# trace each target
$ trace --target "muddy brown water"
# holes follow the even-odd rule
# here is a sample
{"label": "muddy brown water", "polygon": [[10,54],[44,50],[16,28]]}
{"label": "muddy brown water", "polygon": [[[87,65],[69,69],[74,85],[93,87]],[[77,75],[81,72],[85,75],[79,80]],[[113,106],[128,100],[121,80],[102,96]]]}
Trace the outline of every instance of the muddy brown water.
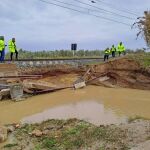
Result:
{"label": "muddy brown water", "polygon": [[97,125],[102,124],[108,124],[125,122],[128,117],[138,115],[150,119],[150,91],[138,90],[133,89],[115,88],[107,88],[95,86],[89,86],[85,88],[78,90],[74,90],[70,89],[64,90],[58,92],[41,95],[35,96],[27,99],[27,100],[19,102],[5,101],[0,102],[0,124],[7,124],[16,122],[29,123],[41,122],[41,121],[49,119],[62,119],[75,118],[82,119],[88,121]]}

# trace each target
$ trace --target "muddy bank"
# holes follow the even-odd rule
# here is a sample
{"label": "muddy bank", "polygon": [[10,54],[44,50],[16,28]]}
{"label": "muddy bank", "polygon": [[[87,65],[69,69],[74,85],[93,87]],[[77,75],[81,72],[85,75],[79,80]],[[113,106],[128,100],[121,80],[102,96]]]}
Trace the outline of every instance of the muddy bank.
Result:
{"label": "muddy bank", "polygon": [[148,143],[144,146],[144,150],[147,150],[150,142],[150,121],[146,120],[136,120],[132,119],[129,123],[117,125],[111,125],[103,126],[105,125],[96,126],[92,124],[82,121],[75,119],[68,120],[52,120],[46,121],[40,124],[27,124],[23,125],[14,131],[11,135],[11,141],[8,140],[7,144],[4,145],[2,149],[5,150],[29,149],[44,150],[62,150],[66,149],[71,150],[83,150],[87,149],[92,150],[97,150],[101,149],[108,150],[126,150],[135,147],[140,144],[140,145],[146,142]]}

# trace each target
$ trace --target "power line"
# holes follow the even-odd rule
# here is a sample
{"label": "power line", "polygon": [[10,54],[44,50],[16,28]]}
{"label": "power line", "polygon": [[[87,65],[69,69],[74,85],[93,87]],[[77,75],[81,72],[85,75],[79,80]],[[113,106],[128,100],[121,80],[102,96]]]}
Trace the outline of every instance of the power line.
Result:
{"label": "power line", "polygon": [[[122,12],[123,12],[133,15],[137,17],[137,14],[136,13],[129,10],[123,8],[123,9],[116,8],[116,6],[112,4],[105,2],[101,0],[95,0],[95,2],[103,3],[104,5],[109,6],[109,7],[119,11]],[[92,0],[90,0],[90,1],[91,1]]]}
{"label": "power line", "polygon": [[83,9],[89,10],[89,9],[84,7],[75,5],[68,3],[57,0],[52,0],[57,2],[60,3],[71,6],[76,7]]}
{"label": "power line", "polygon": [[73,0],[80,3],[81,3],[81,4],[89,6],[97,9],[102,10],[111,14],[119,16],[125,18],[133,20],[136,20],[133,18],[122,15],[119,14],[105,9],[95,6],[89,4],[84,2],[82,2],[78,0]]}
{"label": "power line", "polygon": [[85,11],[81,11],[65,6],[64,6],[54,3],[43,0],[38,0],[40,1],[48,4],[57,6],[63,8],[78,12],[84,14],[96,17],[102,19],[107,20],[118,23],[128,26],[132,27],[130,26],[132,25],[122,22],[112,19],[101,16],[88,13],[84,12]]}
{"label": "power line", "polygon": [[[73,4],[68,3],[57,0],[53,0],[53,1],[63,4],[75,7],[83,9],[86,9],[89,13],[90,11],[93,12],[104,13],[104,11],[102,12],[98,10],[93,9],[95,10],[93,10],[89,8],[75,5]],[[107,11],[106,13],[108,13]]]}

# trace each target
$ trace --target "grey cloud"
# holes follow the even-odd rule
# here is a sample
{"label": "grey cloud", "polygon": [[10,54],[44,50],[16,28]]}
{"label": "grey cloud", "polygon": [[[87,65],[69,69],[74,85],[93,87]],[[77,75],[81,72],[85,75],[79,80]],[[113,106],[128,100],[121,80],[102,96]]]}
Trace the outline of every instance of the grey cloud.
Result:
{"label": "grey cloud", "polygon": [[[68,48],[71,42],[78,42],[81,48],[91,49],[104,48],[113,43],[117,44],[116,43],[120,41],[124,41],[127,46],[133,48],[141,47],[145,46],[145,42],[141,39],[137,41],[135,39],[136,35],[136,31],[131,29],[123,25],[86,15],[75,12],[65,9],[43,3],[38,0],[6,0],[4,1],[0,1],[0,19],[2,20],[1,25],[1,29],[0,34],[5,35],[7,41],[12,37],[16,37],[18,46],[27,49],[31,49],[35,50],[40,49],[49,49]],[[148,0],[125,0],[127,1],[114,0],[113,2],[117,7],[122,8],[126,8],[134,11],[141,15],[147,7],[149,3]],[[117,20],[126,22],[131,24],[134,22],[123,19],[116,17]],[[71,3],[75,3],[74,0],[59,0]],[[107,14],[100,14],[106,17],[112,17],[111,15]],[[112,3],[112,0],[107,0],[107,2]],[[87,0],[80,0],[85,2]],[[109,8],[107,8],[110,10],[115,11]],[[106,6],[101,6],[106,8]],[[48,0],[46,1],[52,1]]]}

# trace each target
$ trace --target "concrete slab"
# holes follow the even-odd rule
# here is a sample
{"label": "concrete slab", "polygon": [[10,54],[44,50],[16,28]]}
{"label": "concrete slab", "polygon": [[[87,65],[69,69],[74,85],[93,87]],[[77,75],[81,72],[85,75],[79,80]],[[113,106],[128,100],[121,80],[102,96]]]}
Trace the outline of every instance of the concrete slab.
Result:
{"label": "concrete slab", "polygon": [[15,85],[11,85],[10,90],[11,99],[17,101],[21,100],[23,96],[23,85],[21,84],[13,84]]}

